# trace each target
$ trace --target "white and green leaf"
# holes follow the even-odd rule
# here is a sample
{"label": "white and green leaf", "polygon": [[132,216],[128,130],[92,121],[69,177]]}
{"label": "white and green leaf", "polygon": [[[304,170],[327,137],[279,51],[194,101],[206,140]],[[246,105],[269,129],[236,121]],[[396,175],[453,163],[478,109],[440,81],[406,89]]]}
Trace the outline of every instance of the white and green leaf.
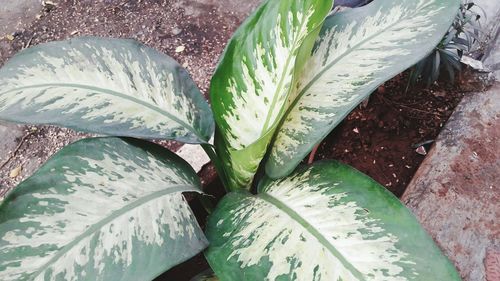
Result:
{"label": "white and green leaf", "polygon": [[306,64],[298,83],[296,99],[287,112],[279,129],[266,166],[266,172],[272,179],[288,175],[312,148],[328,135],[344,118],[352,110],[381,84],[414,64],[427,55],[439,42],[450,26],[458,8],[459,0],[376,0],[368,5],[329,16],[325,22],[312,56]]}
{"label": "white and green leaf", "polygon": [[362,280],[399,280],[461,280],[453,266],[421,227],[415,218],[395,196],[371,179],[350,167],[336,162],[321,162],[313,166],[300,168],[289,177],[275,181],[267,179],[259,185],[260,193],[254,196],[245,191],[233,192],[221,201],[209,219],[206,233],[211,244],[205,254],[213,270],[222,281],[237,280]]}
{"label": "white and green leaf", "polygon": [[85,139],[62,149],[31,177],[19,185],[0,206],[0,280],[151,280],[159,274],[199,253],[207,246],[207,241],[181,192],[200,192],[200,182],[192,168],[183,160],[161,147],[147,142],[129,139],[112,138]]}
{"label": "white and green leaf", "polygon": [[213,134],[213,119],[207,103],[185,70],[171,58],[132,40],[86,37],[44,44],[22,51],[6,63],[0,71],[0,119],[17,122],[39,124],[54,124],[84,131],[109,135],[130,136],[143,138],[170,139],[192,143],[206,143]]}
{"label": "white and green leaf", "polygon": [[[332,6],[332,0],[267,0],[250,16],[236,32],[227,47],[211,82],[211,99],[218,130],[221,154],[225,161],[227,173],[231,183],[231,188],[245,187],[249,185],[266,150],[278,123],[286,108],[297,65],[303,65],[303,62],[296,60],[301,54],[310,52],[314,41],[321,25]],[[304,46],[307,50],[300,49]]]}

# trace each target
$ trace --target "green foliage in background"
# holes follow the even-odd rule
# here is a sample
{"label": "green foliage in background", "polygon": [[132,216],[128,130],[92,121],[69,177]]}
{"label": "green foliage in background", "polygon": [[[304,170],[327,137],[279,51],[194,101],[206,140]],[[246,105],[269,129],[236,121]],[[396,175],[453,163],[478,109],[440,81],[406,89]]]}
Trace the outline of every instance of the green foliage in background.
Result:
{"label": "green foliage in background", "polygon": [[479,21],[482,15],[486,16],[481,7],[470,1],[464,1],[460,6],[459,10],[451,26],[441,41],[430,54],[423,59],[414,66],[411,71],[409,80],[410,84],[415,84],[419,79],[428,87],[433,83],[439,80],[440,76],[443,71],[447,74],[448,79],[454,84],[456,73],[462,71],[462,65],[461,60],[463,55],[472,52],[474,44],[480,41],[479,35],[483,32]]}

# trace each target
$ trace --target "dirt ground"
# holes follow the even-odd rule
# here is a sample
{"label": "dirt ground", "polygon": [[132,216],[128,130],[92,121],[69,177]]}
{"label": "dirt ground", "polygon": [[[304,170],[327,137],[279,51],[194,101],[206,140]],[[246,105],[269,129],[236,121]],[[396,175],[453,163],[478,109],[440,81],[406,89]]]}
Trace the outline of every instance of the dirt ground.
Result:
{"label": "dirt ground", "polygon": [[[427,89],[418,84],[407,89],[407,71],[389,81],[371,96],[366,107],[359,107],[350,114],[323,142],[318,149],[316,160],[325,159],[338,159],[369,175],[400,198],[425,156],[416,152],[417,148],[421,146],[428,152],[437,136],[462,98],[468,91],[482,87],[479,81],[461,79],[454,85],[444,82],[434,85]],[[467,74],[462,77],[472,77]]]}
{"label": "dirt ground", "polygon": [[40,0],[17,0],[15,1],[2,1],[0,7],[0,37],[2,37],[13,33],[23,28],[32,21],[40,10],[41,4]]}

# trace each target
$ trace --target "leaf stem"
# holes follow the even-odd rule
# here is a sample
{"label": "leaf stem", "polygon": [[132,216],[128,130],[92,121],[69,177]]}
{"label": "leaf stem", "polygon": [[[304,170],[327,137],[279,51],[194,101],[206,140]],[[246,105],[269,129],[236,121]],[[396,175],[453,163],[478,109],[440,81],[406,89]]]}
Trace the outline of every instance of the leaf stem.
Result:
{"label": "leaf stem", "polygon": [[227,192],[229,192],[229,182],[225,172],[225,170],[221,160],[215,151],[215,149],[213,145],[209,144],[200,144],[211,160],[215,167],[217,174],[222,182],[225,190]]}
{"label": "leaf stem", "polygon": [[320,143],[315,146],[314,147],[311,152],[308,159],[308,164],[311,165],[314,161],[315,155],[320,145]]}
{"label": "leaf stem", "polygon": [[215,210],[215,206],[209,197],[213,197],[210,195],[198,194],[198,196],[197,196],[201,204],[205,210],[209,215]]}

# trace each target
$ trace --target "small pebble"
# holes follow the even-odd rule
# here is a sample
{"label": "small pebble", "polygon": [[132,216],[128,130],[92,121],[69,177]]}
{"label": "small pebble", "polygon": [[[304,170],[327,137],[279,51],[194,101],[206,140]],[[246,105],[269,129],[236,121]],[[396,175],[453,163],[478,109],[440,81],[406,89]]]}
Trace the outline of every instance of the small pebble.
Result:
{"label": "small pebble", "polygon": [[178,46],[175,50],[176,53],[180,53],[184,51],[185,50],[185,46],[181,45],[182,46]]}
{"label": "small pebble", "polygon": [[425,156],[426,154],[427,156],[427,152],[425,148],[426,147],[421,146],[417,148],[416,151],[417,154]]}

